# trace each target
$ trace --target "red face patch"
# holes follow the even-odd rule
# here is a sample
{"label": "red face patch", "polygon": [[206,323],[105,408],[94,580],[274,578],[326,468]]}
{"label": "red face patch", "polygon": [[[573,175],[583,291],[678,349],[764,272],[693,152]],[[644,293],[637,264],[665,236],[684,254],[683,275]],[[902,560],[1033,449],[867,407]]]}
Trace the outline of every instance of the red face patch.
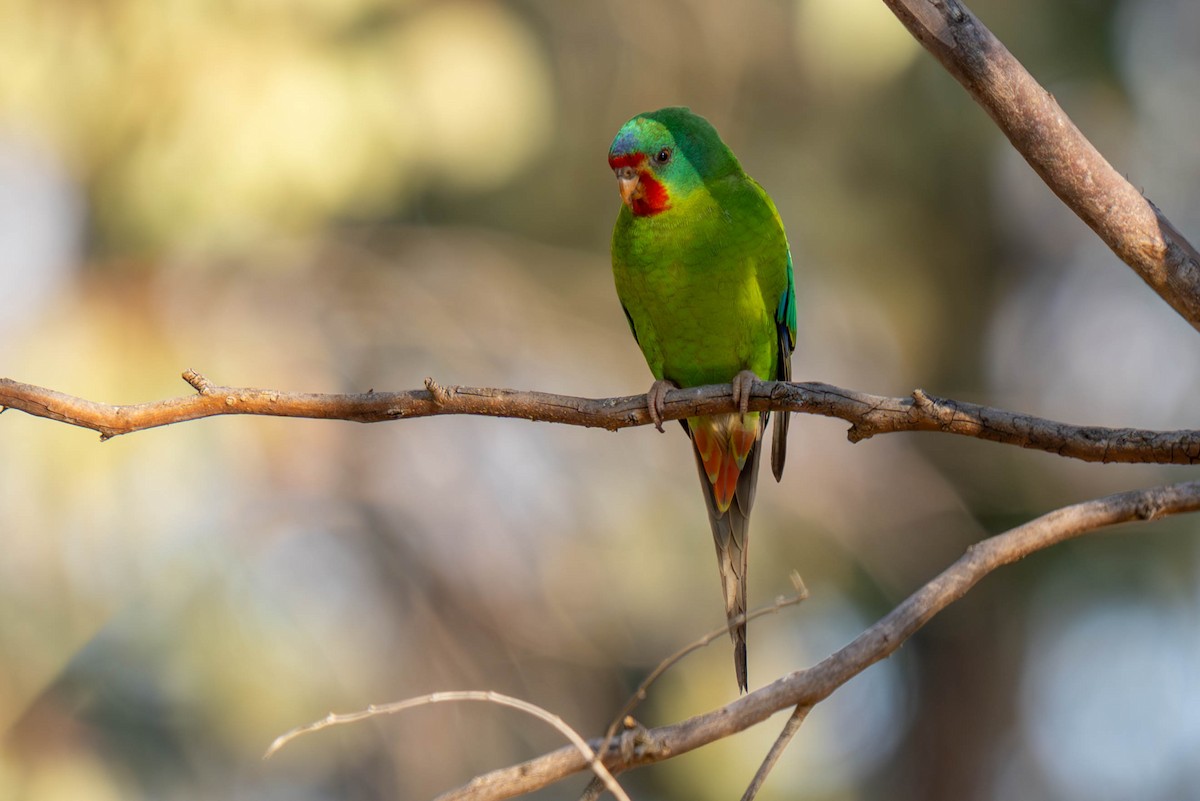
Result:
{"label": "red face patch", "polygon": [[642,197],[635,199],[632,204],[632,210],[635,215],[646,216],[657,214],[669,208],[669,199],[667,191],[664,186],[647,171],[642,171],[641,176],[641,184],[644,192]]}
{"label": "red face patch", "polygon": [[638,216],[651,216],[670,208],[668,192],[661,182],[654,177],[649,170],[643,167],[647,159],[644,152],[633,152],[615,156],[610,156],[608,162],[613,171],[625,167],[632,167],[638,170],[640,188],[638,193],[632,200],[630,204],[632,212]]}

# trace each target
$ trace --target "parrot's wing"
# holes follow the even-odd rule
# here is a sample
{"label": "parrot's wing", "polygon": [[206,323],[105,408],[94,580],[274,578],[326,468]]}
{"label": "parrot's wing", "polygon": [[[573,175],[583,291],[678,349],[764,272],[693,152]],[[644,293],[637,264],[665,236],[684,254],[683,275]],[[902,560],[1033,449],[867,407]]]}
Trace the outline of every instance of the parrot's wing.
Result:
{"label": "parrot's wing", "polygon": [[636,341],[640,346],[635,325],[631,314],[626,306],[622,302],[621,307],[623,312],[627,320],[631,333]]}
{"label": "parrot's wing", "polygon": [[[787,286],[778,303],[775,314],[775,319],[778,337],[777,369],[776,380],[783,381],[791,381],[791,354],[795,347],[797,320],[792,257],[789,250],[787,254],[786,270],[787,274]],[[789,413],[784,411],[777,414],[772,435],[772,452],[771,457],[772,471],[777,481],[781,480],[786,456],[786,445],[789,422]]]}

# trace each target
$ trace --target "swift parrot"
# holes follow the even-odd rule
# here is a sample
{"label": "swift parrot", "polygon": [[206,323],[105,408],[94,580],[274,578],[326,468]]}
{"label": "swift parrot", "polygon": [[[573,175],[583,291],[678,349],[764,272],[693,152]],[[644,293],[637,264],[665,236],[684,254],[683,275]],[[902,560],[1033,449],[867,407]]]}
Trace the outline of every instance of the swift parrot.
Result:
{"label": "swift parrot", "polygon": [[[661,432],[665,393],[670,389],[731,382],[740,413],[692,417],[680,422],[690,438],[715,544],[739,688],[747,690],[746,623],[736,619],[746,612],[748,521],[754,500],[761,444],[769,413],[747,411],[754,380],[790,380],[790,358],[796,339],[796,312],[792,261],[782,222],[770,197],[744,170],[709,122],[683,107],[670,107],[634,116],[617,132],[607,156],[623,202],[615,223],[611,248],[616,290],[631,329],[655,379],[648,394],[649,414]],[[777,481],[784,467],[788,413],[776,413],[770,462]]]}

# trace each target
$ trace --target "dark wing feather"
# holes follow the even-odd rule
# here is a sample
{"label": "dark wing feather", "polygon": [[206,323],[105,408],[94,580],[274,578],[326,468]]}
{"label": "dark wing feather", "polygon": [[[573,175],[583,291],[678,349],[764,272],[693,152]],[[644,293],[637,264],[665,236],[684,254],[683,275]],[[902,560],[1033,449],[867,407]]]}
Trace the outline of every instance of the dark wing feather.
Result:
{"label": "dark wing feather", "polygon": [[[790,382],[791,378],[791,356],[796,340],[796,308],[792,260],[789,250],[787,260],[787,287],[778,304],[775,316],[778,340],[776,380]],[[784,411],[777,413],[773,429],[771,462],[773,474],[777,481],[781,481],[786,455],[786,446],[790,414]]]}

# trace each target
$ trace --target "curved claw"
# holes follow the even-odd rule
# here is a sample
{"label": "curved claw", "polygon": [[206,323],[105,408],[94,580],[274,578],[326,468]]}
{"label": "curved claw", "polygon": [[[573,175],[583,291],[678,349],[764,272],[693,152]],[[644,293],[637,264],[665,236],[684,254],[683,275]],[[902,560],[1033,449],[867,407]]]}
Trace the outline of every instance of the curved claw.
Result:
{"label": "curved claw", "polygon": [[746,414],[749,410],[749,405],[754,386],[760,380],[756,374],[748,370],[743,370],[736,375],[731,382],[733,399],[741,414]]}
{"label": "curved claw", "polygon": [[663,414],[667,392],[678,387],[673,382],[666,380],[656,380],[647,392],[647,406],[649,415],[657,430],[663,433]]}

